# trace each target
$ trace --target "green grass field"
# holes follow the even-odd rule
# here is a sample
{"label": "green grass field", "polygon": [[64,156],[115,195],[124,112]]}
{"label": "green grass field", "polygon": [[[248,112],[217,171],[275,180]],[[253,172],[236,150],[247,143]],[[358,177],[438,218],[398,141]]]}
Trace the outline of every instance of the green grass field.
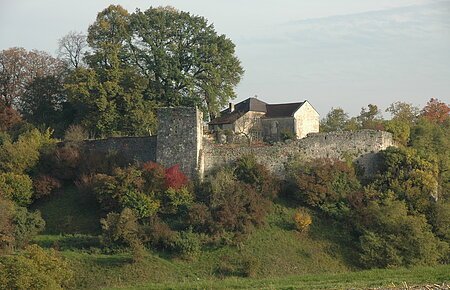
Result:
{"label": "green grass field", "polygon": [[374,270],[333,274],[310,274],[267,279],[237,278],[229,278],[221,280],[214,279],[208,280],[189,281],[177,283],[152,283],[137,285],[132,287],[114,288],[107,289],[125,289],[129,290],[150,289],[357,289],[355,288],[363,289],[380,287],[385,288],[397,288],[407,289],[408,286],[415,285],[444,284],[448,286],[450,279],[450,265],[431,267],[422,267],[410,269]]}
{"label": "green grass field", "polygon": [[[313,224],[308,234],[301,234],[295,231],[292,219],[295,209],[286,201],[277,202],[268,217],[267,224],[253,233],[248,239],[237,246],[225,246],[217,248],[205,248],[197,259],[189,261],[171,257],[167,254],[148,251],[140,262],[133,262],[131,253],[106,253],[100,249],[99,238],[99,221],[101,214],[93,198],[88,195],[81,195],[72,187],[65,192],[36,204],[35,208],[40,210],[47,224],[46,232],[35,239],[36,243],[44,247],[53,247],[59,249],[77,274],[72,288],[81,289],[115,289],[119,287],[126,289],[215,289],[219,288],[298,289],[327,288],[361,288],[398,285],[403,282],[410,284],[420,284],[430,282],[448,282],[450,278],[450,266],[412,269],[358,271],[356,251],[344,227],[313,214]],[[236,265],[251,263],[249,271],[246,275],[239,271],[223,274],[224,260],[234,261]]]}

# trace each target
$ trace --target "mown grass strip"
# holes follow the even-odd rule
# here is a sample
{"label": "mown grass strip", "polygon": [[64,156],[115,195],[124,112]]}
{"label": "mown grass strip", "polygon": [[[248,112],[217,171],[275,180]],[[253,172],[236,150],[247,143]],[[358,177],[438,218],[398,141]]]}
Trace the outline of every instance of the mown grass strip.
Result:
{"label": "mown grass strip", "polygon": [[230,278],[221,280],[217,279],[192,281],[173,283],[155,283],[143,284],[131,287],[119,288],[107,288],[110,289],[125,289],[129,290],[152,289],[339,289],[362,288],[387,287],[401,287],[405,281],[409,285],[439,284],[450,282],[450,265],[444,265],[435,267],[420,267],[408,269],[391,269],[381,270],[381,269],[353,272],[334,274],[325,274],[294,276],[270,279]]}

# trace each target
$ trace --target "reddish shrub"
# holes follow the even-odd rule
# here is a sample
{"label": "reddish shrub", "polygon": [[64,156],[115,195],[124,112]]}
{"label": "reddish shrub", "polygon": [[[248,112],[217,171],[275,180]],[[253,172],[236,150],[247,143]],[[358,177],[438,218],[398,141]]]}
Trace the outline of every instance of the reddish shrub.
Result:
{"label": "reddish shrub", "polygon": [[42,155],[39,162],[39,172],[44,172],[61,180],[73,180],[77,176],[79,172],[80,156],[80,150],[75,146],[69,145],[67,144],[61,147],[55,147],[54,150],[50,150]]}
{"label": "reddish shrub", "polygon": [[49,195],[61,187],[61,183],[55,178],[52,177],[48,175],[39,175],[38,177],[33,180],[33,186],[35,193],[34,195],[35,199],[38,199]]}
{"label": "reddish shrub", "polygon": [[230,185],[226,192],[220,192],[214,193],[212,198],[215,205],[212,209],[212,214],[215,224],[215,230],[219,232],[223,230],[240,234],[248,234],[253,228],[264,224],[266,214],[267,214],[270,203],[267,199],[263,198],[254,188],[247,184],[238,181],[231,184]]}
{"label": "reddish shrub", "polygon": [[178,164],[166,169],[165,174],[165,184],[166,188],[180,189],[188,184],[188,178],[183,174],[179,168]]}
{"label": "reddish shrub", "polygon": [[142,176],[145,180],[147,190],[151,192],[159,192],[165,190],[165,168],[161,165],[157,163],[149,161],[149,162],[144,163],[142,166]]}
{"label": "reddish shrub", "polygon": [[359,189],[359,183],[356,177],[354,169],[344,162],[338,160],[324,159],[316,159],[316,160],[304,163],[294,172],[294,178],[298,191],[295,197],[309,205],[315,207],[319,207],[325,204],[329,204],[338,202],[344,199],[349,194],[354,191]]}

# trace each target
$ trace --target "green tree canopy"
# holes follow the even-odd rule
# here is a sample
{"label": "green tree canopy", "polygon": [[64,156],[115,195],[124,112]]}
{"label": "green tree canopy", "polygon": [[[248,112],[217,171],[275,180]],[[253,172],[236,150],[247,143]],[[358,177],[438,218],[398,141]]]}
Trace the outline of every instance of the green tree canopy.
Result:
{"label": "green tree canopy", "polygon": [[219,35],[211,24],[203,17],[197,16],[168,7],[151,8],[143,12],[138,11],[131,16],[131,30],[132,38],[130,44],[134,64],[138,67],[149,83],[147,94],[157,99],[161,103],[169,106],[188,105],[186,106],[197,105],[206,113],[214,115],[235,96],[233,89],[240,81],[243,71],[239,61],[235,55],[234,44],[224,35]]}
{"label": "green tree canopy", "polygon": [[156,124],[155,111],[158,106],[198,106],[206,113],[214,116],[231,99],[235,97],[234,90],[243,73],[240,63],[234,53],[234,44],[223,35],[218,35],[214,28],[204,17],[196,16],[168,7],[147,9],[130,14],[120,6],[111,5],[98,14],[96,21],[89,27],[87,39],[90,49],[85,58],[88,68],[77,67],[66,81],[67,94],[76,111],[76,122],[81,124],[96,136],[125,135],[147,135],[153,132]]}
{"label": "green tree canopy", "polygon": [[385,111],[390,113],[392,116],[392,120],[400,121],[405,122],[410,125],[414,123],[416,120],[419,114],[419,108],[416,107],[409,103],[407,103],[398,101],[393,103],[385,110]]}
{"label": "green tree canopy", "polygon": [[59,136],[63,133],[73,119],[70,110],[70,105],[67,101],[61,77],[51,76],[47,76],[45,77],[38,77],[33,80],[26,90],[20,101],[20,111],[23,117],[30,123],[37,126],[51,127],[56,130]]}
{"label": "green tree canopy", "polygon": [[326,132],[336,131],[340,130],[344,130],[348,129],[347,125],[349,121],[349,117],[347,113],[341,108],[332,108],[330,112],[326,115],[326,117],[321,120],[320,125],[321,131]]}
{"label": "green tree canopy", "polygon": [[378,108],[378,106],[373,104],[369,104],[367,108],[367,109],[363,107],[361,110],[360,114],[357,118],[358,121],[362,129],[372,129],[381,130],[383,129],[381,112]]}

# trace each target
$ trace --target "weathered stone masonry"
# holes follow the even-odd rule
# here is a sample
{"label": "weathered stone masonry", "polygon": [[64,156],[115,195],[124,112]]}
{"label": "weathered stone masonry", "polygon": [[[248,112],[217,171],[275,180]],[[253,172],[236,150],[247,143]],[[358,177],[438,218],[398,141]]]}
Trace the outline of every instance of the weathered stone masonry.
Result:
{"label": "weathered stone masonry", "polygon": [[377,152],[393,145],[392,135],[388,132],[369,130],[359,130],[361,131],[349,132],[315,133],[310,134],[305,138],[292,141],[288,143],[277,143],[273,145],[257,146],[243,146],[221,145],[214,144],[210,142],[204,144],[204,175],[206,176],[216,168],[230,163],[239,157],[248,154],[253,154],[259,162],[263,164],[274,173],[280,176],[284,175],[285,164],[293,158],[300,156],[306,159],[321,158],[326,158],[343,159],[350,157],[358,163],[365,169],[365,174],[370,175],[376,170],[379,159]]}
{"label": "weathered stone masonry", "polygon": [[161,108],[158,112],[158,131],[156,155],[156,161],[164,166],[169,167],[176,164],[180,164],[180,169],[187,175],[191,177],[196,177],[199,170],[199,163],[202,146],[203,127],[202,112],[195,108],[178,107],[176,108]]}
{"label": "weathered stone masonry", "polygon": [[259,162],[265,165],[275,174],[283,176],[285,163],[297,156],[301,156],[306,159],[321,158],[333,158],[342,159],[350,157],[363,167],[367,175],[371,175],[378,167],[379,159],[378,152],[394,145],[392,134],[383,131],[365,130],[350,132],[314,133],[310,134],[305,138],[284,143],[277,143],[273,145],[221,145],[213,143],[203,136],[202,115],[198,109],[194,108],[180,107],[176,108],[163,108],[158,111],[159,126],[158,131],[158,136],[114,138],[85,142],[86,146],[91,150],[106,153],[110,151],[118,152],[131,163],[136,162],[156,161],[167,167],[178,164],[183,172],[192,178],[208,176],[214,169],[229,163],[246,154],[254,154]]}
{"label": "weathered stone masonry", "polygon": [[129,163],[132,164],[136,162],[156,161],[156,154],[157,136],[149,136],[147,137],[121,137],[98,140],[91,140],[83,142],[83,148],[97,153],[101,155],[105,155],[111,153],[117,153]]}

